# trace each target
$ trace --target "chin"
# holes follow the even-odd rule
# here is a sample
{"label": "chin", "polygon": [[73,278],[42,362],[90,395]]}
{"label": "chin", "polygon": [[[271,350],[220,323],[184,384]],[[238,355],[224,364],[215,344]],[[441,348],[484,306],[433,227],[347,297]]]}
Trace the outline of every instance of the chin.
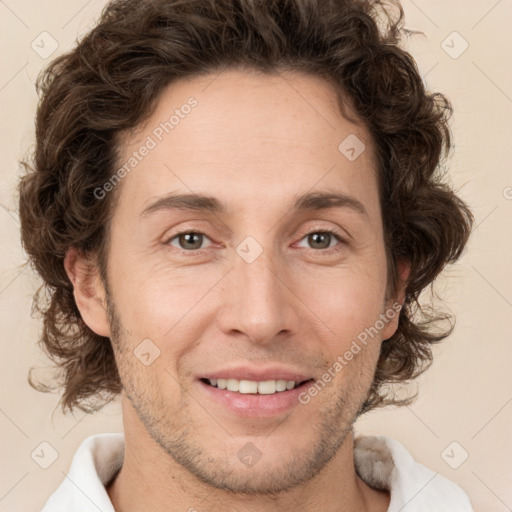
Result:
{"label": "chin", "polygon": [[241,494],[256,495],[281,493],[302,484],[316,476],[338,452],[350,429],[340,429],[335,432],[325,423],[319,428],[303,430],[302,436],[278,435],[276,432],[259,436],[230,437],[226,432],[224,440],[215,439],[215,447],[208,435],[197,437],[197,431],[182,430],[179,437],[159,436],[158,442],[171,458],[202,482],[215,488]]}

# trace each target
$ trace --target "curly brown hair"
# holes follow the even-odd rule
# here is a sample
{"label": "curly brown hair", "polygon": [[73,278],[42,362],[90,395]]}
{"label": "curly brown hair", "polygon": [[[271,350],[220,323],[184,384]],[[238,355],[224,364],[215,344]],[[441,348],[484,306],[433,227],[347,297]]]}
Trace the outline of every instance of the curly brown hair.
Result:
{"label": "curly brown hair", "polygon": [[[21,162],[27,171],[18,184],[22,242],[32,265],[44,282],[34,297],[34,308],[44,317],[40,343],[61,372],[57,386],[30,383],[41,391],[64,387],[61,403],[64,411],[77,407],[89,413],[100,408],[122,391],[110,340],[93,332],[81,318],[62,260],[70,246],[98,258],[101,274],[106,284],[109,229],[118,189],[98,201],[94,191],[108,180],[118,166],[118,134],[135,128],[152,114],[162,90],[176,79],[239,67],[253,68],[264,72],[297,71],[319,76],[336,85],[340,110],[349,120],[363,124],[374,142],[388,269],[388,295],[396,293],[398,280],[397,262],[404,259],[411,265],[397,332],[383,343],[372,386],[361,413],[382,405],[410,403],[414,397],[399,399],[384,388],[415,378],[432,364],[432,346],[453,332],[452,316],[420,304],[420,293],[433,282],[446,265],[457,261],[467,242],[474,218],[470,210],[445,181],[442,164],[451,147],[448,121],[453,111],[449,100],[441,94],[426,91],[413,57],[399,46],[402,35],[413,33],[403,27],[404,12],[398,1],[390,2],[392,10],[379,0],[279,0],[268,2],[253,0],[116,0],[106,6],[96,26],[79,41],[74,49],[52,61],[38,77],[36,87],[40,97],[36,118],[36,144],[32,155]],[[449,319],[449,329],[437,330],[438,321]],[[349,103],[357,118],[351,118],[345,110]]]}

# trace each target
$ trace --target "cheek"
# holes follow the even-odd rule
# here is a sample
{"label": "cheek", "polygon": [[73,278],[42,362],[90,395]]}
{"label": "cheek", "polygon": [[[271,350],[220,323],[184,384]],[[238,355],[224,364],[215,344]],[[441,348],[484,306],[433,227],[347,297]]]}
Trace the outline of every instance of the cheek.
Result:
{"label": "cheek", "polygon": [[208,295],[223,274],[211,269],[207,272],[197,267],[177,269],[162,265],[141,265],[138,270],[133,269],[130,279],[122,279],[121,275],[127,275],[125,269],[119,269],[116,293],[116,307],[129,338],[126,342],[134,348],[146,338],[154,342],[166,360],[170,362],[178,360],[180,356],[191,348],[204,330],[207,319],[211,319]]}
{"label": "cheek", "polygon": [[365,329],[375,324],[382,310],[384,299],[384,282],[379,275],[364,275],[364,272],[355,272],[351,270],[337,275],[331,275],[328,279],[316,280],[314,287],[305,287],[302,295],[307,298],[306,303],[311,305],[311,309],[324,322],[330,333],[338,342],[344,344],[352,339]]}
{"label": "cheek", "polygon": [[314,310],[328,328],[327,332],[323,324],[319,328],[324,332],[322,346],[327,361],[331,370],[336,376],[336,382],[359,382],[363,389],[371,381],[379,355],[382,335],[376,324],[382,311],[384,291],[378,278],[362,280],[359,275],[346,275],[337,283],[332,283],[323,289],[317,289],[317,293],[309,299],[314,306]]}

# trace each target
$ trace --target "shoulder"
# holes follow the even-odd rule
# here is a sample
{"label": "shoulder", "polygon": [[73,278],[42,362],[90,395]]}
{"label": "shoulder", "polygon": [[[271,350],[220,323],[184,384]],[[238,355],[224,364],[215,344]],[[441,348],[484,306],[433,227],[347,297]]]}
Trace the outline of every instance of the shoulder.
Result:
{"label": "shoulder", "polygon": [[462,488],[439,473],[433,471],[418,463],[401,443],[389,437],[381,436],[359,436],[355,438],[354,453],[356,472],[371,487],[390,491],[391,498],[389,512],[400,511],[404,512],[439,512],[444,510],[452,512],[473,512],[469,498]]}
{"label": "shoulder", "polygon": [[86,512],[93,511],[97,512],[98,508],[104,512],[114,512],[106,491],[105,486],[121,467],[124,455],[124,435],[119,433],[105,433],[91,436],[85,439],[78,448],[73,457],[70,469],[61,484],[48,500],[41,512],[71,512],[75,511]]}

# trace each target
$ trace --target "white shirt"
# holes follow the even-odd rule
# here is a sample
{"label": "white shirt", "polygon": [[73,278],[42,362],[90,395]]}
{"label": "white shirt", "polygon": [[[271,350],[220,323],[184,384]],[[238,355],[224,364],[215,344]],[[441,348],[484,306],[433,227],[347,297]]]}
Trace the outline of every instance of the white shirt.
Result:
{"label": "white shirt", "polygon": [[[385,436],[360,436],[355,438],[354,457],[355,467],[359,476],[370,486],[390,491],[390,504],[387,512],[474,512],[467,494],[456,484],[416,462],[405,448],[397,441]],[[42,512],[115,512],[105,487],[122,466],[124,454],[124,435],[119,433],[105,433],[91,436],[84,440],[74,455],[69,473],[44,506]]]}

